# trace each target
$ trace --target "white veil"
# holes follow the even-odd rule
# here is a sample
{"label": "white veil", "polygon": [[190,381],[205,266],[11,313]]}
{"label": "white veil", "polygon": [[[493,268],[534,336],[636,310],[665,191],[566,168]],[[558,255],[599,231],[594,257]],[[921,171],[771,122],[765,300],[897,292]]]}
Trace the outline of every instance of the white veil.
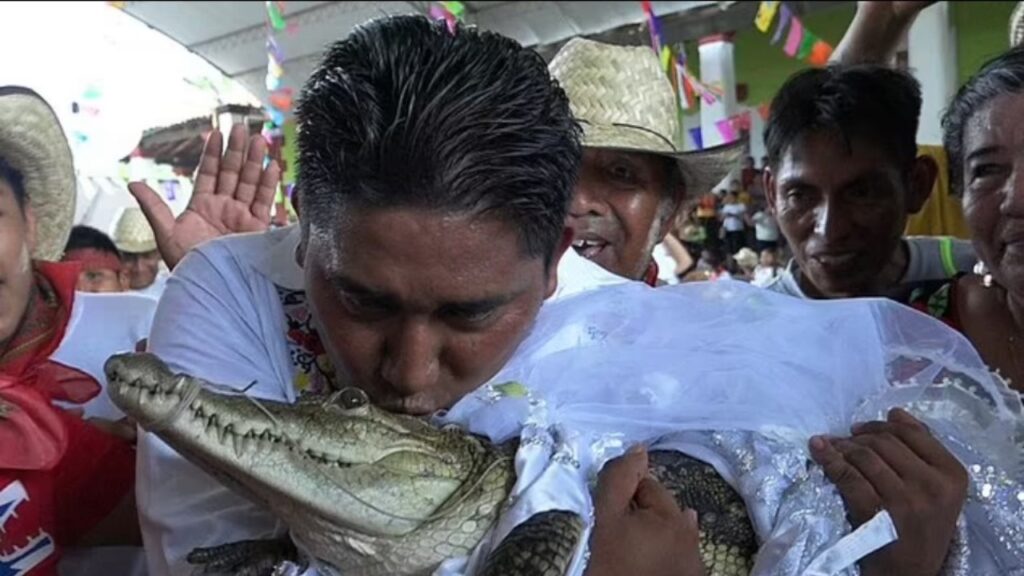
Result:
{"label": "white veil", "polygon": [[[469,563],[454,561],[441,568],[441,575],[470,571],[491,546],[528,515],[548,508],[574,509],[589,519],[591,508],[587,486],[603,463],[637,441],[678,449],[712,463],[745,499],[762,546],[755,574],[856,574],[855,561],[896,538],[890,518],[884,512],[851,535],[840,497],[815,466],[808,467],[807,442],[815,434],[847,434],[853,422],[881,417],[889,407],[904,406],[924,421],[970,471],[971,491],[954,550],[947,562],[949,573],[1008,574],[1024,570],[1024,418],[1019,397],[987,369],[967,340],[942,324],[907,307],[883,300],[805,301],[727,281],[651,289],[634,282],[581,294],[545,306],[532,331],[504,370],[442,417],[498,441],[522,437],[517,463],[519,478],[508,513]],[[582,573],[582,553],[575,572]]]}

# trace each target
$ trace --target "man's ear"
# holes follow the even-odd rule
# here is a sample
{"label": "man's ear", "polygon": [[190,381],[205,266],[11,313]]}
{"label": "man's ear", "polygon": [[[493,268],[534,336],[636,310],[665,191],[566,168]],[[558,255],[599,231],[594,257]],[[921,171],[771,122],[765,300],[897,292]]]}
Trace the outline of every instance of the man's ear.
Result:
{"label": "man's ear", "polygon": [[928,200],[932,192],[938,176],[939,167],[933,157],[927,155],[923,155],[916,158],[910,172],[909,185],[906,207],[908,215],[917,214]]}
{"label": "man's ear", "polygon": [[555,292],[558,286],[558,265],[561,259],[572,244],[574,234],[571,228],[565,227],[562,236],[553,254],[547,269],[547,282],[545,299],[550,298]]}
{"label": "man's ear", "polygon": [[775,178],[770,166],[766,166],[762,173],[762,182],[767,204],[767,208],[770,214],[776,215],[776,204],[777,192],[775,186]]}

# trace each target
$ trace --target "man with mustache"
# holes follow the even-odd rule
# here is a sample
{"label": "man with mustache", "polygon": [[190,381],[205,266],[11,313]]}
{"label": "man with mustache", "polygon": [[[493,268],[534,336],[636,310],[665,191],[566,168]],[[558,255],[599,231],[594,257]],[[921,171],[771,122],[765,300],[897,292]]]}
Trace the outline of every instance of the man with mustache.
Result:
{"label": "man with mustache", "polygon": [[572,110],[583,129],[583,161],[566,224],[574,232],[573,250],[617,275],[655,285],[659,274],[652,255],[653,250],[675,226],[686,195],[697,196],[713,189],[739,160],[740,148],[735,145],[683,153],[676,144],[678,121],[675,94],[652,49],[642,46],[616,46],[578,38],[569,41],[552,60],[549,69],[568,94]]}

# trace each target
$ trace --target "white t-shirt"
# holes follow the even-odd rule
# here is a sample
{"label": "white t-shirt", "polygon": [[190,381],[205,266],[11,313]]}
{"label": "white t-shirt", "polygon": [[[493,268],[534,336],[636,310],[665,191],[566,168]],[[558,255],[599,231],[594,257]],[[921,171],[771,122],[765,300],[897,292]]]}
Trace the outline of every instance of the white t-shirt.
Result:
{"label": "white t-shirt", "polygon": [[[110,400],[106,390],[107,382],[103,368],[107,359],[114,354],[134,351],[137,342],[148,337],[157,303],[155,299],[130,293],[100,294],[76,292],[66,335],[50,359],[90,374],[104,390],[99,395],[83,405],[65,405],[76,408],[83,408],[85,418],[120,419],[125,416]],[[146,572],[144,551],[138,547],[92,547],[66,549],[57,569],[62,576],[92,576],[98,574],[116,574],[120,576],[144,576]]]}
{"label": "white t-shirt", "polygon": [[746,206],[738,202],[733,204],[728,204],[722,207],[721,211],[723,216],[723,228],[728,232],[742,232],[745,228],[743,217],[746,213]]}
{"label": "white t-shirt", "polygon": [[[292,402],[296,400],[295,373],[286,339],[286,319],[278,289],[303,290],[303,272],[294,258],[301,231],[295,226],[257,234],[238,235],[214,240],[192,251],[177,267],[160,301],[149,342],[149,350],[162,358],[172,370],[191,374],[215,383],[244,387],[255,381],[248,392],[252,397]],[[269,513],[236,494],[182,458],[154,435],[146,433],[139,435],[136,496],[150,576],[191,575],[194,568],[183,560],[194,547],[218,545],[245,539],[266,538],[283,533],[284,526]],[[569,250],[558,265],[559,287],[552,299],[559,299],[605,285],[628,282]]]}
{"label": "white t-shirt", "polygon": [[764,211],[759,211],[752,216],[755,227],[755,236],[756,240],[764,242],[777,242],[780,234],[776,220],[772,215]]}
{"label": "white t-shirt", "polygon": [[782,274],[783,270],[780,266],[770,267],[759,265],[755,268],[751,283],[755,286],[763,287]]}

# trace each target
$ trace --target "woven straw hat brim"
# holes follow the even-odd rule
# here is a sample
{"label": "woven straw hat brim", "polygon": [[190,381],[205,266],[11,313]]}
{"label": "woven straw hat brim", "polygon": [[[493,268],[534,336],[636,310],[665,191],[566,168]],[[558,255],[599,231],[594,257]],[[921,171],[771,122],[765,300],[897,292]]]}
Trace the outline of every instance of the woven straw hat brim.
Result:
{"label": "woven straw hat brim", "polygon": [[56,262],[61,258],[72,226],[76,199],[76,183],[71,149],[56,114],[46,101],[33,90],[17,86],[1,86],[0,91],[0,156],[22,175],[25,191],[37,221],[37,244],[32,258]]}
{"label": "woven straw hat brim", "polygon": [[1020,45],[1024,39],[1024,2],[1018,2],[1018,3],[1011,15],[1009,28],[1010,42],[1010,46],[1013,47]]}
{"label": "woven straw hat brim", "polygon": [[130,254],[142,254],[151,252],[157,249],[157,244],[155,240],[148,241],[128,241],[114,242],[119,251]]}
{"label": "woven straw hat brim", "polygon": [[659,136],[640,128],[618,125],[600,125],[580,122],[584,132],[582,142],[584,147],[661,155],[670,157],[678,161],[687,195],[699,195],[710,191],[722,181],[739,163],[745,151],[745,147],[742,141],[702,150],[680,152]]}

